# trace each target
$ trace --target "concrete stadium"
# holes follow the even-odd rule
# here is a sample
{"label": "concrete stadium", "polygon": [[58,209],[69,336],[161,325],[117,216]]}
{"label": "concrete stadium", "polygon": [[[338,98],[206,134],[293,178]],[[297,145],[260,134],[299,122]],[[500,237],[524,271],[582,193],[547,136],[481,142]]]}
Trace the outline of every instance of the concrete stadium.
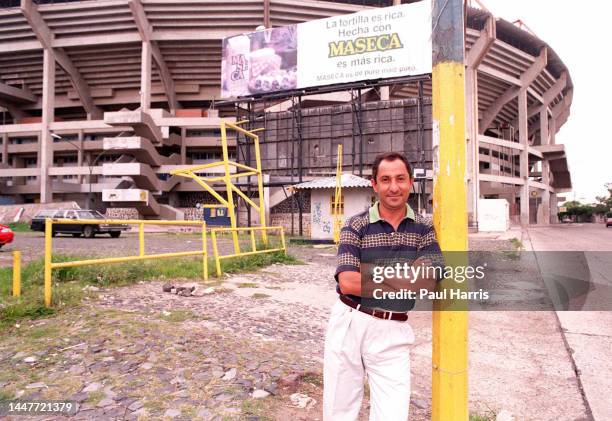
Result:
{"label": "concrete stadium", "polygon": [[[219,120],[240,118],[241,108],[220,98],[221,52],[223,37],[254,31],[257,26],[275,27],[401,3],[395,0],[375,1],[248,0],[231,2],[142,0],[58,1],[0,1],[0,204],[71,202],[105,211],[111,216],[183,219],[199,217],[194,203],[211,201],[193,181],[166,176],[169,171],[185,165],[207,163],[220,159]],[[511,218],[522,224],[556,222],[558,195],[571,190],[571,179],[563,144],[557,144],[554,137],[570,115],[573,86],[569,71],[552,47],[519,23],[504,21],[476,4],[467,8],[465,49],[467,185],[469,225],[476,226],[479,198],[503,198],[509,201]],[[334,159],[313,164],[313,157],[334,154],[313,152],[314,146],[332,151],[331,146],[307,143],[291,152],[291,160],[278,161],[276,149],[265,150],[266,140],[274,135],[269,121],[344,110],[363,110],[365,122],[376,122],[367,111],[398,108],[415,109],[416,128],[397,128],[406,150],[420,138],[425,146],[417,150],[411,161],[423,171],[420,194],[424,211],[431,211],[431,79],[425,78],[415,82],[365,85],[332,92],[302,92],[289,97],[249,102],[249,116],[263,116],[266,130],[262,136],[265,169],[271,171],[266,180],[266,202],[269,213],[291,198],[285,188],[292,183],[310,180],[335,171]],[[350,117],[345,145],[345,171],[367,175],[373,154],[396,148],[381,126],[368,133]],[[234,159],[245,160],[235,139],[230,140]],[[295,131],[277,137],[289,145],[297,141]],[[306,218],[309,209],[300,207],[301,218]],[[287,163],[301,163],[298,172]],[[277,218],[276,223],[289,223]]]}

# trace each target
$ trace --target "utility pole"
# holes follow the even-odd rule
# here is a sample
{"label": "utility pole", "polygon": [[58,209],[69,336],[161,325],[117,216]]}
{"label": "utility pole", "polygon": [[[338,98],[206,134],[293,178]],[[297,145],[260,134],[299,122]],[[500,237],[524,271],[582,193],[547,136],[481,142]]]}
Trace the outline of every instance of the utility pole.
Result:
{"label": "utility pole", "polygon": [[[434,198],[433,205],[435,229],[448,266],[467,265],[467,193],[465,183],[466,157],[465,108],[464,26],[464,6],[462,0],[433,0],[432,21],[432,34],[433,54],[432,87]],[[468,316],[464,302],[460,303],[435,301],[433,314],[432,337],[432,421],[468,421]],[[444,279],[439,287],[461,287],[452,279]]]}

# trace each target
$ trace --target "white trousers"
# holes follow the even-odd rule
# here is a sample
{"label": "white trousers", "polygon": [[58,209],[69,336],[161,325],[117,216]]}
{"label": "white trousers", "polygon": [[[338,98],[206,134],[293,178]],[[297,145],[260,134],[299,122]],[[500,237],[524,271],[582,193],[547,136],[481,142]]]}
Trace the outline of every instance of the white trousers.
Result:
{"label": "white trousers", "polygon": [[414,333],[408,321],[404,322],[380,319],[355,310],[338,300],[333,307],[326,334],[324,358],[324,376],[323,421],[353,421],[357,420],[361,405],[364,387],[364,374],[367,374],[370,391],[370,421],[407,421],[409,414],[410,392],[410,366],[409,347],[414,341]]}

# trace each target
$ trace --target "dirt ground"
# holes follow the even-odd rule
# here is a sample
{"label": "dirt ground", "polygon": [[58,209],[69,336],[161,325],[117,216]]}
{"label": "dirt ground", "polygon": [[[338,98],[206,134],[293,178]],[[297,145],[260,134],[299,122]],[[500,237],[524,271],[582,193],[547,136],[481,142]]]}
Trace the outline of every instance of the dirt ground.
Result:
{"label": "dirt ground", "polygon": [[[82,306],[54,317],[20,323],[0,336],[0,388],[3,398],[38,399],[70,399],[82,403],[75,419],[97,419],[299,420],[321,420],[323,338],[330,307],[336,299],[333,276],[335,261],[333,249],[294,246],[289,250],[306,264],[302,265],[274,265],[257,272],[226,277],[214,293],[200,297],[184,297],[162,292],[163,281],[143,282],[132,286],[92,292]],[[470,312],[469,367],[470,413],[489,414],[505,409],[519,420],[587,420],[580,391],[554,313],[538,312]],[[431,312],[414,312],[410,320],[417,337],[411,353],[413,393],[411,397],[411,421],[430,420],[431,402]],[[57,251],[88,248],[88,254],[95,251],[119,253],[137,249],[137,239],[128,236],[117,239],[103,238],[90,240],[61,237],[54,239]],[[151,251],[188,246],[184,240],[173,235],[161,234],[150,237],[147,244]],[[23,250],[25,261],[40,256],[42,237],[34,234],[22,237],[14,244]],[[311,408],[294,407],[290,397],[297,392],[316,400]],[[476,241],[483,249],[511,247],[507,242],[486,239]],[[368,404],[366,395],[360,420],[367,420]],[[2,250],[0,265],[5,267],[9,250]],[[55,417],[20,417],[14,419],[62,419]]]}

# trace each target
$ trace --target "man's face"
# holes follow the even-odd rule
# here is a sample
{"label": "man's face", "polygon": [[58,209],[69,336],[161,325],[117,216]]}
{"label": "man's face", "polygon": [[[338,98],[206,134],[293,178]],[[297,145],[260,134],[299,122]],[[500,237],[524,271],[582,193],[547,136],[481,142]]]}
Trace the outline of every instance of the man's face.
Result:
{"label": "man's face", "polygon": [[412,189],[413,182],[403,161],[397,159],[392,161],[386,160],[381,161],[378,170],[376,180],[372,180],[372,184],[374,191],[378,194],[381,204],[388,209],[394,210],[397,209],[405,209],[405,204]]}

